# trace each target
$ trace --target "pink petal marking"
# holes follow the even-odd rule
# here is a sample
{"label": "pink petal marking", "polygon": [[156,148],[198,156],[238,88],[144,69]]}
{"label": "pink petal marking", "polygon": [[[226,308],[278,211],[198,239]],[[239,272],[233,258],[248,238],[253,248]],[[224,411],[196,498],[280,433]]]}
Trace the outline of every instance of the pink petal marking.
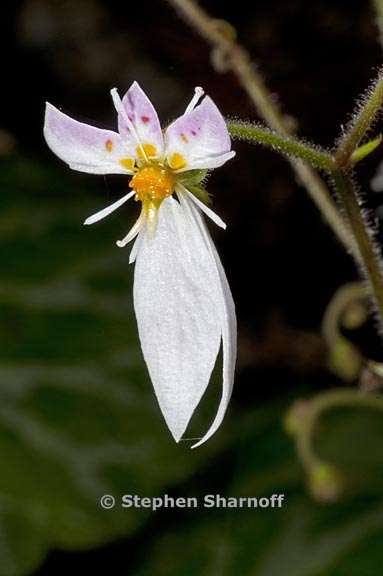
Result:
{"label": "pink petal marking", "polygon": [[202,102],[191,111],[178,118],[167,128],[165,137],[166,143],[166,156],[170,166],[175,155],[179,155],[186,161],[182,170],[188,170],[196,168],[214,168],[220,166],[235,154],[231,149],[231,142],[224,118],[210,97],[205,97]]}
{"label": "pink petal marking", "polygon": [[66,115],[47,102],[44,126],[44,135],[48,145],[53,152],[73,169],[84,172],[99,174],[126,174],[127,170],[118,161],[130,155],[126,143],[123,143],[119,134],[109,130],[100,129],[84,123],[79,122]]}
{"label": "pink petal marking", "polygon": [[[161,155],[163,151],[163,137],[159,120],[156,111],[151,102],[137,82],[134,82],[122,99],[122,103],[129,118],[142,145],[149,144],[155,147],[157,156]],[[118,119],[119,132],[123,136],[130,133],[130,128],[120,113]]]}

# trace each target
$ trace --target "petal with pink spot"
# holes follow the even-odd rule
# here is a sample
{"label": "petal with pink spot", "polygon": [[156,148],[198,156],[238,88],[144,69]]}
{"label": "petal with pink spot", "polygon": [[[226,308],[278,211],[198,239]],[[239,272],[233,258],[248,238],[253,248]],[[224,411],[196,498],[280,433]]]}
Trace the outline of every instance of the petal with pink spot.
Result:
{"label": "petal with pink spot", "polygon": [[135,132],[137,143],[141,144],[149,157],[159,156],[162,155],[164,146],[163,141],[163,136],[157,112],[151,102],[137,82],[134,82],[121,100],[128,118],[132,126],[129,125],[126,119],[119,113],[118,118],[119,133],[124,137],[126,136],[131,137],[132,127]]}
{"label": "petal with pink spot", "polygon": [[231,150],[231,142],[224,118],[210,97],[205,97],[202,102],[191,111],[176,119],[167,129],[165,134],[166,150],[166,158],[169,166],[178,171],[183,171],[193,169],[210,169],[218,167],[234,156],[235,152]]}
{"label": "petal with pink spot", "polygon": [[48,145],[53,152],[73,169],[83,172],[98,174],[121,174],[132,173],[132,151],[122,139],[118,133],[108,130],[100,129],[73,119],[60,111],[47,102],[44,126],[44,135]]}

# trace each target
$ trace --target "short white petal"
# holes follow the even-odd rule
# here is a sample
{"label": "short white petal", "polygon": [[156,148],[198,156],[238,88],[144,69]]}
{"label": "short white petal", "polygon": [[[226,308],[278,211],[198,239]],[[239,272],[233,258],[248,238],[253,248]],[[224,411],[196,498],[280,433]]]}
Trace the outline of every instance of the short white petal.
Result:
{"label": "short white petal", "polygon": [[84,225],[90,225],[95,223],[106,217],[121,206],[132,197],[136,192],[133,190],[117,201],[105,208],[89,217],[85,220]]}
{"label": "short white petal", "polygon": [[236,153],[235,151],[231,151],[223,154],[211,155],[206,155],[201,157],[197,157],[192,161],[188,163],[185,167],[176,171],[178,173],[184,172],[188,170],[195,169],[209,169],[211,170],[222,166],[229,160],[235,157]]}
{"label": "short white petal", "polygon": [[198,225],[175,199],[169,198],[162,202],[159,210],[157,226],[154,237],[148,241],[147,235],[143,236],[136,259],[134,286],[134,303],[142,349],[159,404],[167,424],[176,442],[181,438],[207,386],[219,352],[222,330],[222,294],[212,253]]}
{"label": "short white petal", "polygon": [[[129,136],[133,133],[138,145],[142,145],[149,144],[155,147],[155,156],[158,157],[162,156],[164,144],[163,135],[157,113],[151,101],[137,82],[133,82],[129,89],[120,102],[116,101],[118,108],[118,117],[119,131],[122,137]],[[141,153],[145,158],[145,149],[141,149]]]}
{"label": "short white petal", "polygon": [[129,147],[122,140],[119,134],[109,130],[104,130],[78,121],[64,114],[47,102],[44,123],[44,136],[49,147],[57,156],[68,164],[72,169],[88,173],[101,174],[128,174],[132,172],[126,168],[126,164],[120,162],[131,158]]}
{"label": "short white petal", "polygon": [[196,169],[212,169],[222,165],[234,156],[235,152],[231,151],[231,141],[225,120],[217,107],[210,97],[206,96],[194,109],[185,113],[168,126],[165,132],[165,148],[166,156],[169,166],[173,167],[173,160],[177,155],[182,157],[182,167],[177,170],[178,172]]}
{"label": "short white petal", "polygon": [[216,282],[219,288],[219,300],[220,306],[223,352],[223,384],[221,400],[215,418],[209,429],[202,439],[191,447],[196,448],[208,440],[217,430],[222,422],[228,406],[233,388],[235,367],[237,350],[237,324],[234,303],[228,282],[218,254],[205,223],[197,207],[191,203],[189,197],[184,195],[180,197],[180,203],[187,209],[188,207],[194,220],[199,227],[215,263],[216,276]]}
{"label": "short white petal", "polygon": [[129,257],[129,264],[131,264],[135,262],[143,237],[144,232],[142,230],[141,232],[136,238],[131,249],[131,251]]}

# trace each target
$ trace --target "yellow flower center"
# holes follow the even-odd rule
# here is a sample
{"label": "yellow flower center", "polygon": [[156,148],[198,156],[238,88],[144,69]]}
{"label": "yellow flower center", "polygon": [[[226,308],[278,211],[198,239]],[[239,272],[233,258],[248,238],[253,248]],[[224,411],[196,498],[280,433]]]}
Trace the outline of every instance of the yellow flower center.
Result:
{"label": "yellow flower center", "polygon": [[153,201],[161,202],[165,198],[169,196],[173,193],[175,180],[173,174],[168,169],[155,165],[151,165],[140,168],[130,181],[129,185],[136,193],[136,199],[142,202]]}

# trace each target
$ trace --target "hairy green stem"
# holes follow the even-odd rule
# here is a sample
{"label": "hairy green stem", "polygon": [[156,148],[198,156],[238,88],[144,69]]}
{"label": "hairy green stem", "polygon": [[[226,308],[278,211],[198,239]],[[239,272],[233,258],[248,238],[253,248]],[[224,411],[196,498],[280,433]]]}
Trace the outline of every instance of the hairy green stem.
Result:
{"label": "hairy green stem", "polygon": [[281,135],[269,129],[258,124],[242,122],[228,121],[227,124],[230,134],[234,138],[262,145],[284,154],[290,157],[296,157],[306,161],[316,168],[328,172],[333,172],[335,165],[333,158],[328,152],[317,147],[291,137]]}
{"label": "hairy green stem", "polygon": [[[228,121],[227,126],[232,137],[235,138],[264,146],[282,153],[290,157],[293,157],[309,163],[313,166],[332,175],[337,168],[336,164],[332,156],[328,152],[317,147],[289,136],[279,134],[265,127],[258,124],[239,121]],[[345,228],[343,221],[338,214],[333,208],[333,201],[329,196],[327,201],[323,195],[321,205],[322,209],[326,214],[327,219],[338,232],[338,234],[342,234]],[[353,246],[352,252],[356,260],[361,264],[360,259],[360,252],[354,242],[353,236],[347,231],[347,244]],[[300,168],[304,169],[306,165],[302,163]]]}
{"label": "hairy green stem", "polygon": [[[305,186],[313,200],[346,249],[353,254],[354,258],[361,267],[370,285],[379,316],[379,323],[383,325],[383,295],[382,291],[383,279],[379,255],[370,232],[371,228],[360,207],[356,191],[350,178],[347,174],[353,163],[352,156],[367,131],[371,126],[383,102],[383,77],[381,73],[361,103],[357,114],[340,140],[334,157],[320,150],[288,137],[292,129],[270,96],[261,75],[254,65],[245,49],[235,41],[235,32],[229,24],[212,18],[195,0],[168,0],[212,46],[224,64],[221,70],[231,70],[236,76],[240,84],[247,92],[260,114],[270,126],[281,134],[279,141],[273,132],[267,133],[258,126],[232,124],[231,135],[257,142],[280,151],[289,156],[289,160],[301,183]],[[343,207],[349,226],[347,224],[323,182],[313,171],[311,165],[330,173],[334,180],[338,197]]]}
{"label": "hairy green stem", "polygon": [[[229,121],[228,128],[232,137],[259,144],[285,154],[308,162],[315,167],[331,174],[339,201],[344,210],[354,243],[353,253],[368,283],[377,314],[380,330],[383,336],[383,272],[379,250],[374,241],[374,231],[366,215],[361,209],[357,190],[351,178],[343,168],[337,166],[335,159],[326,151],[293,138],[281,135],[257,124]],[[352,152],[347,161],[351,162]]]}
{"label": "hairy green stem", "polygon": [[[219,52],[225,64],[225,71],[232,71],[239,83],[247,93],[261,118],[273,129],[284,135],[288,135],[292,132],[291,125],[286,116],[282,114],[277,103],[271,97],[259,69],[255,65],[247,51],[240,44],[235,41],[235,35],[228,33],[229,24],[213,18],[194,0],[167,0],[214,49]],[[325,220],[346,250],[357,256],[352,238],[334,201],[331,196],[327,187],[323,181],[309,164],[289,158],[288,160],[297,177],[298,183],[306,189],[310,197],[322,214]]]}
{"label": "hairy green stem", "polygon": [[378,315],[378,320],[381,331],[383,335],[383,273],[379,249],[375,244],[374,235],[374,231],[365,214],[362,210],[360,206],[357,190],[350,176],[339,169],[333,172],[334,186],[340,202],[343,208],[356,243],[359,254],[358,260],[361,264],[362,272],[368,282],[371,289],[371,293]]}
{"label": "hairy green stem", "polygon": [[369,130],[377,116],[383,104],[383,69],[381,69],[376,80],[366,94],[361,100],[357,114],[356,114],[343,135],[340,139],[338,145],[335,155],[336,162],[340,168],[346,168],[349,166],[351,157],[368,130]]}

